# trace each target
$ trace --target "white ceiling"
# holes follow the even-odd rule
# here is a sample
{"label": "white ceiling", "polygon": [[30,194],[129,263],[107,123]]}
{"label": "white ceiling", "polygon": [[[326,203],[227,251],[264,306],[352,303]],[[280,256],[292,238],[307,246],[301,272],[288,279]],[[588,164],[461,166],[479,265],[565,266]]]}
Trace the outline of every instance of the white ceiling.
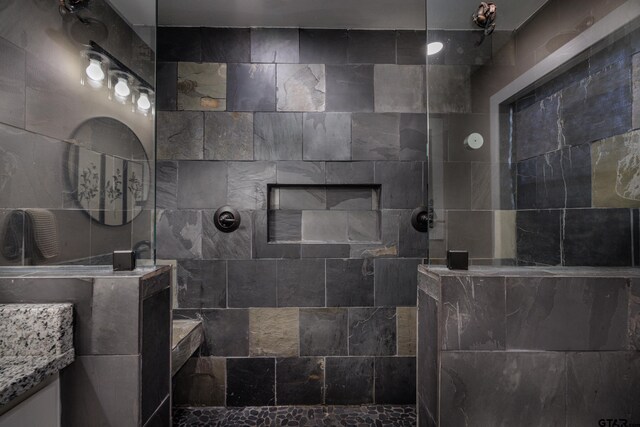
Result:
{"label": "white ceiling", "polygon": [[[158,25],[185,26],[233,27],[291,27],[324,28],[385,29],[424,29],[424,8],[425,0],[158,0]],[[444,29],[465,29],[472,28],[471,15],[479,4],[479,0],[428,0],[429,27]],[[511,30],[517,28],[542,6],[547,0],[495,0],[498,5],[498,28],[502,30]],[[145,2],[154,0],[110,0],[117,3],[132,3]]]}

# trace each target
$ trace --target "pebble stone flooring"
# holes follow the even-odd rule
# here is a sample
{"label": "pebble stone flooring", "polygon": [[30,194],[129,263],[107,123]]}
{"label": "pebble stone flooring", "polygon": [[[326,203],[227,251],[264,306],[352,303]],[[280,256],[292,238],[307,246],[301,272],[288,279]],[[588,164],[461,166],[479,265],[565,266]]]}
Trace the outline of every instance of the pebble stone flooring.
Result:
{"label": "pebble stone flooring", "polygon": [[348,426],[363,427],[367,426],[392,427],[407,427],[416,425],[416,415],[415,406],[365,405],[367,406],[319,406],[297,407],[291,406],[267,407],[225,408],[218,407],[202,408],[173,408],[173,427],[228,426],[235,427],[256,426]]}

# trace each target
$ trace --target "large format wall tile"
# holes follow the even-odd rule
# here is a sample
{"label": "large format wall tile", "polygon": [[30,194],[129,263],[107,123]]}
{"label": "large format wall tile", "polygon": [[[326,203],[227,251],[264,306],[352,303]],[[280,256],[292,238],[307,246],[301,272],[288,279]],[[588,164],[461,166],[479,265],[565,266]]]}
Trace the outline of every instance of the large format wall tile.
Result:
{"label": "large format wall tile", "polygon": [[379,161],[375,163],[375,182],[382,185],[381,191],[382,199],[381,205],[383,209],[413,209],[421,205],[425,196],[422,186],[423,168],[423,162],[399,162],[393,161],[381,162]]}
{"label": "large format wall tile", "polygon": [[640,207],[640,189],[635,183],[637,172],[637,164],[639,160],[640,144],[640,131],[633,131],[601,140],[591,144],[591,162],[593,178],[593,186],[592,191],[594,207],[610,208],[615,207]]}
{"label": "large format wall tile", "polygon": [[347,309],[339,308],[301,308],[299,313],[300,319],[300,356],[344,356],[348,355],[348,342],[347,333],[348,325],[348,314]]}
{"label": "large format wall tile", "polygon": [[325,306],[325,261],[321,259],[309,259],[307,260],[278,260],[277,265],[277,294],[279,307],[304,307]]}
{"label": "large format wall tile", "polygon": [[516,214],[516,232],[517,260],[520,265],[529,265],[533,264],[548,265],[561,265],[561,223],[562,211],[558,210],[538,210],[536,211],[518,211]]}
{"label": "large format wall tile", "polygon": [[213,63],[198,63],[178,62],[178,69],[177,98],[177,110],[205,110],[224,111],[226,107],[227,75],[227,64]]}
{"label": "large format wall tile", "polygon": [[505,282],[503,278],[454,277],[446,280],[446,285],[442,287],[443,332],[442,341],[443,350],[496,350],[505,348]]}
{"label": "large format wall tile", "polygon": [[183,308],[225,308],[227,305],[227,269],[225,261],[214,261],[204,260],[186,259],[178,261],[177,270],[177,283],[178,307]]}
{"label": "large format wall tile", "polygon": [[343,64],[347,62],[348,36],[346,30],[301,29],[299,34],[300,46],[300,63],[326,64]]}
{"label": "large format wall tile", "polygon": [[272,260],[230,260],[228,263],[228,307],[276,307],[276,261]]}
{"label": "large format wall tile", "polygon": [[372,403],[373,399],[374,371],[374,357],[331,357],[326,359],[325,376],[325,403],[329,405],[342,405]]}
{"label": "large format wall tile", "polygon": [[392,64],[396,63],[396,33],[392,31],[362,30],[350,30],[348,33],[348,47],[347,51],[349,63],[354,64],[362,63],[367,64]]}
{"label": "large format wall tile", "polygon": [[224,406],[225,402],[226,372],[226,359],[213,357],[191,357],[178,372],[174,378],[175,384],[173,388],[172,399],[173,406]]}
{"label": "large format wall tile", "polygon": [[201,28],[202,48],[202,62],[239,63],[250,61],[251,44],[250,39],[250,29],[246,28]]}
{"label": "large format wall tile", "polygon": [[375,360],[375,397],[376,403],[385,404],[399,404],[408,405],[415,404],[416,400],[416,361],[415,357],[377,357]]}
{"label": "large format wall tile", "polygon": [[349,308],[349,354],[353,356],[364,355],[396,355],[396,312],[395,308]]}
{"label": "large format wall tile", "polygon": [[416,307],[397,307],[397,351],[399,356],[416,356],[417,344],[417,335],[416,331],[417,327],[417,311]]}
{"label": "large format wall tile", "polygon": [[640,359],[637,352],[592,352],[588,353],[567,353],[567,425],[572,427],[593,424],[594,420],[613,418],[621,420],[626,419],[628,423],[638,423],[640,419],[638,412],[637,396],[640,395]]}
{"label": "large format wall tile", "polygon": [[250,113],[243,113],[235,112],[231,113],[223,112],[217,112],[213,113],[204,113],[204,120],[205,135],[204,144],[204,158],[210,160],[254,160],[254,141],[253,137],[254,125],[254,116]]}
{"label": "large format wall tile", "polygon": [[372,306],[374,301],[374,275],[373,264],[370,260],[328,259],[326,267],[326,286],[327,306],[339,307],[352,306],[360,307],[363,306]]}
{"label": "large format wall tile", "polygon": [[[178,163],[178,208],[207,208],[223,206],[226,202],[227,198],[227,164],[219,162],[208,162],[204,161],[190,162],[183,161]],[[243,206],[235,208],[242,208]]]}
{"label": "large format wall tile", "polygon": [[278,184],[325,184],[325,162],[297,161],[281,161],[277,163],[277,173],[276,180]]}
{"label": "large format wall tile", "polygon": [[251,61],[261,63],[299,63],[299,44],[298,29],[278,28],[251,28]]}
{"label": "large format wall tile", "polygon": [[636,279],[633,279],[630,284],[629,299],[629,314],[628,327],[629,349],[630,350],[640,351],[640,280]]}
{"label": "large format wall tile", "polygon": [[627,326],[628,290],[624,279],[565,278],[535,279],[524,278],[517,279],[508,278],[507,282],[506,305],[507,321],[506,325],[507,334],[506,341],[508,349],[524,350],[555,350],[560,351],[579,350],[625,350],[627,346]]}
{"label": "large format wall tile", "polygon": [[415,273],[419,264],[421,264],[421,260],[411,259],[377,259],[374,261],[375,265],[375,306],[414,306],[416,302],[417,275]]}
{"label": "large format wall tile", "polygon": [[468,250],[470,258],[493,258],[493,211],[447,211],[448,229],[448,248],[454,250]]}
{"label": "large format wall tile", "polygon": [[304,160],[350,160],[351,156],[351,115],[343,113],[305,113],[303,119],[303,156]]}
{"label": "large format wall tile", "polygon": [[199,112],[166,111],[159,111],[157,114],[157,158],[160,160],[198,160],[203,158],[203,150],[204,124],[203,113]]}
{"label": "large format wall tile", "polygon": [[467,113],[471,112],[470,73],[470,67],[464,66],[429,65],[428,70],[429,114],[442,113]]}
{"label": "large format wall tile", "polygon": [[227,111],[275,111],[276,103],[276,91],[275,86],[276,70],[276,66],[271,64],[228,64],[227,87]]}
{"label": "large format wall tile", "polygon": [[26,56],[23,50],[4,39],[0,38],[0,73],[0,122],[22,128],[25,124],[26,69]]}
{"label": "large format wall tile", "polygon": [[375,106],[375,112],[397,112],[426,113],[425,94],[425,67],[416,65],[375,65],[374,70]]}
{"label": "large format wall tile", "polygon": [[205,344],[201,351],[203,355],[214,356],[239,357],[245,357],[249,355],[249,310],[239,309],[228,310],[220,309],[203,309],[201,314],[205,333]]}
{"label": "large format wall tile", "polygon": [[[262,209],[267,208],[267,183],[275,183],[276,179],[276,167],[274,162],[257,162],[229,162],[228,167],[228,188],[227,201],[234,209],[245,209],[249,210]],[[223,206],[222,198],[214,202],[213,206]]]}
{"label": "large format wall tile", "polygon": [[352,125],[352,156],[353,160],[398,160],[400,152],[400,116],[397,114],[359,113],[361,114],[353,114]]}
{"label": "large format wall tile", "polygon": [[397,31],[396,38],[397,60],[397,64],[418,65],[422,65],[426,64],[426,50],[427,40],[425,31]]}
{"label": "large format wall tile", "polygon": [[156,70],[156,86],[159,90],[156,94],[156,106],[158,111],[172,111],[177,109],[177,62],[158,62]]}
{"label": "large format wall tile", "polygon": [[276,397],[278,405],[315,405],[323,403],[324,371],[324,362],[322,358],[285,358],[283,359],[276,359],[276,385],[277,395]]}
{"label": "large format wall tile", "polygon": [[374,108],[374,80],[373,65],[326,65],[326,111],[349,112],[371,112]]}
{"label": "large format wall tile", "polygon": [[326,162],[326,180],[327,184],[357,184],[374,183],[374,167],[373,162]]}
{"label": "large format wall tile", "polygon": [[159,259],[178,259],[201,258],[202,254],[202,220],[200,211],[192,210],[159,210],[157,214],[156,227],[156,253]]}
{"label": "large format wall tile", "polygon": [[427,115],[415,113],[413,114],[400,114],[400,127],[399,131],[400,137],[400,160],[408,160],[425,161],[427,158]]}
{"label": "large format wall tile", "polygon": [[227,391],[226,404],[229,406],[254,406],[275,405],[275,359],[271,358],[247,358],[243,359],[227,359]]}
{"label": "large format wall tile", "polygon": [[254,147],[256,160],[302,160],[303,133],[302,118],[302,113],[256,113],[254,117]]}
{"label": "large format wall tile", "polygon": [[516,158],[518,161],[543,154],[558,148],[561,145],[562,137],[559,133],[559,103],[561,102],[559,93],[541,100],[515,114],[514,133],[514,138],[516,142]]}
{"label": "large format wall tile", "polygon": [[277,111],[295,111],[304,112],[325,111],[325,94],[326,90],[325,65],[321,64],[278,64],[277,69]]}
{"label": "large format wall tile", "polygon": [[270,356],[293,357],[298,356],[299,350],[299,317],[297,308],[254,308],[249,310],[250,326],[249,324],[250,338],[250,356]]}
{"label": "large format wall tile", "polygon": [[250,259],[252,255],[252,238],[253,232],[252,215],[252,211],[239,211],[241,222],[239,228],[232,233],[226,233],[216,229],[213,219],[215,211],[211,210],[206,210],[202,212],[202,257],[205,259]]}
{"label": "large format wall tile", "polygon": [[201,29],[197,27],[164,27],[160,26],[157,31],[157,49],[159,61],[187,61],[202,62],[201,37]]}
{"label": "large format wall tile", "polygon": [[565,421],[566,370],[564,353],[443,352],[442,357],[442,376],[439,419],[442,426],[458,426],[471,423],[476,425],[563,425]]}

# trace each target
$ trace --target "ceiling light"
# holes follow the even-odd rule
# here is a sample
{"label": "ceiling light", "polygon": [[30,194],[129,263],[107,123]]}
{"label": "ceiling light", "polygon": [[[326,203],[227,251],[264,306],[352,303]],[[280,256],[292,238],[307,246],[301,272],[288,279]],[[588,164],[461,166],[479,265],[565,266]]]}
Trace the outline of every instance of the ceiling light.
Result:
{"label": "ceiling light", "polygon": [[432,42],[427,45],[427,55],[431,56],[436,54],[440,52],[443,48],[444,47],[443,43],[439,42]]}

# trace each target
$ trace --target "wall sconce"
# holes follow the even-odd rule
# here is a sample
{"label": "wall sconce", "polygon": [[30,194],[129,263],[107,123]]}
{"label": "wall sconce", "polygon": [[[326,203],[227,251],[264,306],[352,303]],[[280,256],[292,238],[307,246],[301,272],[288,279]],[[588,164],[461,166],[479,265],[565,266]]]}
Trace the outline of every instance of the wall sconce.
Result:
{"label": "wall sconce", "polygon": [[109,70],[109,99],[114,99],[118,102],[124,104],[128,103],[131,99],[133,80],[133,76],[126,72],[118,70]]}
{"label": "wall sconce", "polygon": [[82,73],[81,82],[82,85],[88,85],[93,88],[97,89],[102,87],[107,74],[110,61],[106,56],[90,49],[81,51],[81,56],[83,59],[83,64],[84,72]]}
{"label": "wall sconce", "polygon": [[148,113],[154,114],[154,110],[153,108],[155,99],[154,98],[155,91],[143,86],[139,86],[136,88],[137,98],[135,102],[137,111],[145,115],[150,114]]}

